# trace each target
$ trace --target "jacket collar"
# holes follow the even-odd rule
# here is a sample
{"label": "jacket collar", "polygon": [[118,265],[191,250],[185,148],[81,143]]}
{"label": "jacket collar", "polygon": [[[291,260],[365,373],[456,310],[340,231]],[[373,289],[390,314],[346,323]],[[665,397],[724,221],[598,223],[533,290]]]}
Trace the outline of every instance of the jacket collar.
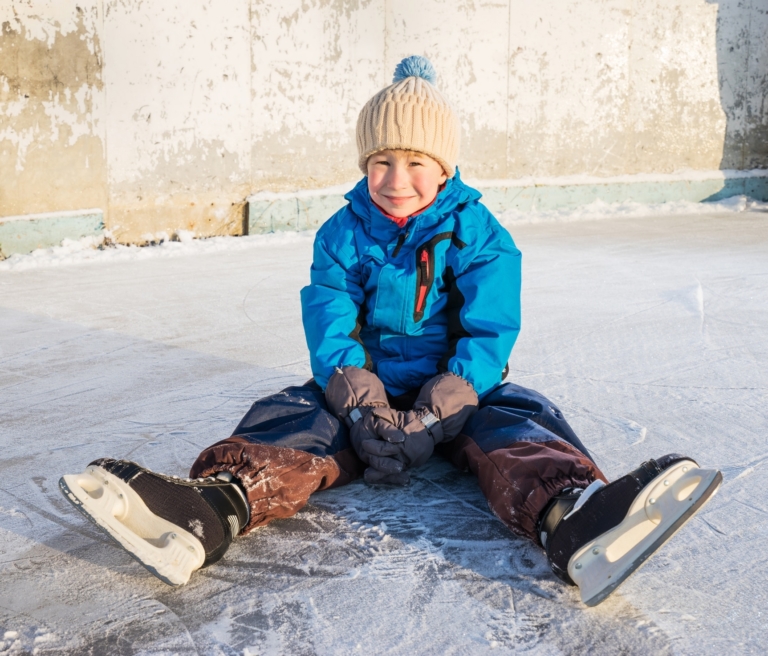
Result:
{"label": "jacket collar", "polygon": [[[480,192],[466,185],[461,181],[459,171],[457,167],[454,177],[447,180],[443,190],[439,192],[434,202],[420,213],[409,218],[405,228],[409,230],[418,230],[427,229],[435,225],[445,216],[461,205],[482,198]],[[387,242],[396,238],[401,229],[390,219],[386,217],[370,198],[367,185],[367,177],[363,177],[357,184],[344,198],[350,203],[350,210],[361,219],[365,229],[375,239]]]}

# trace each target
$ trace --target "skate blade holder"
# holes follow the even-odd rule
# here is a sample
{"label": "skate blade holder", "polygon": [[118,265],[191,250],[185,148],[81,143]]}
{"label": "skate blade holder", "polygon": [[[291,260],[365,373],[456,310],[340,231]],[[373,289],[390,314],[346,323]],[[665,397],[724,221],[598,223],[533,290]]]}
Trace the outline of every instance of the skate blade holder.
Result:
{"label": "skate blade holder", "polygon": [[722,480],[720,471],[700,469],[693,461],[683,460],[664,471],[647,485],[636,498],[623,521],[618,525],[582,547],[569,560],[568,573],[580,590],[582,602],[591,607],[601,602],[675,533],[717,490]]}
{"label": "skate blade holder", "polygon": [[205,559],[205,551],[200,541],[191,533],[152,513],[141,498],[127,483],[99,467],[90,465],[83,474],[63,476],[59,483],[62,491],[69,501],[98,526],[104,530],[143,565],[159,578],[170,585],[183,585],[188,581],[192,573],[201,567]]}

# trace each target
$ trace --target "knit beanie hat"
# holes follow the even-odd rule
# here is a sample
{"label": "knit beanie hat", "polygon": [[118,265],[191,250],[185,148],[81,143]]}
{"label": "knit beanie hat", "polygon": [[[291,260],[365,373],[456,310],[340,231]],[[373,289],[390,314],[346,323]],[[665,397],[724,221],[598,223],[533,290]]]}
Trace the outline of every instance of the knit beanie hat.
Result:
{"label": "knit beanie hat", "polygon": [[360,168],[367,176],[367,161],[370,156],[385,149],[398,149],[416,151],[430,156],[441,165],[448,177],[453,177],[459,153],[460,127],[457,115],[444,97],[434,86],[436,74],[430,62],[424,57],[412,56],[402,60],[396,67],[392,85],[385,88],[372,97],[362,109],[358,118],[356,136]]}

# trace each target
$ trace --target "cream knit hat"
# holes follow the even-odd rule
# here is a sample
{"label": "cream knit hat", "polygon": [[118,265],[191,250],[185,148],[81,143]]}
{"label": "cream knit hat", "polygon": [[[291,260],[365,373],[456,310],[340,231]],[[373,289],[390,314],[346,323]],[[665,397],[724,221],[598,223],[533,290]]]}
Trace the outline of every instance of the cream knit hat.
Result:
{"label": "cream knit hat", "polygon": [[442,94],[433,86],[436,74],[430,62],[425,57],[413,56],[401,61],[396,68],[393,83],[372,97],[362,109],[358,118],[356,135],[360,168],[367,176],[367,161],[370,156],[385,149],[397,149],[417,151],[430,156],[442,166],[448,177],[453,177],[459,153],[460,129],[457,115]]}

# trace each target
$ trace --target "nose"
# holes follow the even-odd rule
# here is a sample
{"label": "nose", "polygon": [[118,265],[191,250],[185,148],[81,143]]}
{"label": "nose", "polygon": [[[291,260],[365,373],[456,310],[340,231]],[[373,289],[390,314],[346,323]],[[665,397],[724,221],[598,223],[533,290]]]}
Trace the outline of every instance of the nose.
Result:
{"label": "nose", "polygon": [[395,162],[390,165],[387,175],[387,186],[392,189],[401,189],[408,186],[408,179],[406,166],[400,162]]}

